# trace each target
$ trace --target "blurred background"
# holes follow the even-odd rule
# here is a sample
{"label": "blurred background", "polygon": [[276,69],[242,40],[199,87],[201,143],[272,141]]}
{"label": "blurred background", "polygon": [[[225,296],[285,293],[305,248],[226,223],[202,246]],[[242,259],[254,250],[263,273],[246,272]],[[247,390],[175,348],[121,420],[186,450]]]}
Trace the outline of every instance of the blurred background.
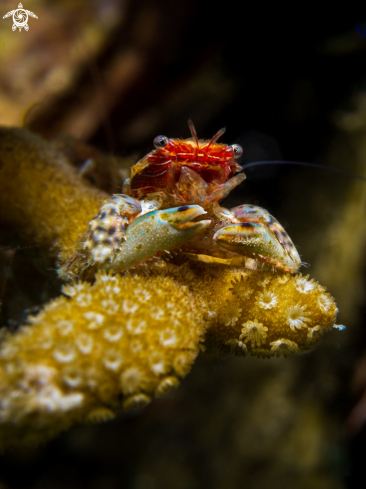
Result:
{"label": "blurred background", "polygon": [[[342,14],[337,20],[317,17],[314,12],[266,11],[264,7],[244,6],[245,16],[233,0],[215,4],[206,0],[65,0],[61,1],[25,0],[24,7],[39,16],[28,20],[29,31],[12,30],[12,17],[1,18],[16,7],[17,0],[2,0],[0,7],[0,124],[26,127],[58,145],[79,168],[90,158],[96,162],[87,176],[96,186],[117,194],[131,165],[153,148],[152,139],[160,133],[172,138],[189,138],[188,119],[193,119],[200,139],[210,139],[222,126],[228,129],[221,141],[241,144],[245,150],[241,162],[282,159],[318,163],[366,176],[366,18]],[[247,170],[247,179],[223,204],[228,207],[245,203],[263,206],[282,223],[298,248],[302,260],[310,265],[302,270],[321,282],[336,299],[340,310],[338,322],[347,326],[347,331],[330,333],[316,350],[295,357],[269,360],[229,357],[212,362],[198,361],[179,389],[137,412],[125,413],[110,423],[73,429],[45,446],[9,452],[0,458],[0,488],[95,489],[202,489],[271,488],[329,489],[365,487],[364,462],[366,451],[366,360],[365,301],[366,183],[329,171],[297,166],[260,166]],[[0,324],[13,330],[26,315],[60,292],[53,268],[40,268],[33,248],[24,248],[7,228],[0,229]]]}

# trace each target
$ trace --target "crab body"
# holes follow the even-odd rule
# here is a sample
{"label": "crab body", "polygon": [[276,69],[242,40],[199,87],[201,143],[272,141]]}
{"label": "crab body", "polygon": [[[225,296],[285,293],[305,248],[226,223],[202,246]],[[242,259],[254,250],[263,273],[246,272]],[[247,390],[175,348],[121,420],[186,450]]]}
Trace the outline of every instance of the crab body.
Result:
{"label": "crab body", "polygon": [[[294,273],[298,271],[301,261],[296,249],[288,235],[279,222],[264,209],[256,206],[242,205],[229,210],[221,207],[218,202],[246,178],[244,174],[234,174],[242,169],[235,160],[243,153],[239,145],[229,146],[215,142],[225,132],[222,128],[210,141],[198,140],[193,124],[189,122],[192,138],[186,140],[170,139],[159,135],[154,141],[155,149],[132,167],[131,176],[124,184],[125,194],[117,195],[104,202],[96,217],[90,222],[82,248],[75,258],[71,259],[61,272],[72,276],[76,261],[77,276],[84,277],[84,271],[89,269],[124,270],[164,251],[177,250],[191,259],[252,268],[268,266],[272,269]],[[202,219],[203,215],[210,219]]]}
{"label": "crab body", "polygon": [[140,198],[147,194],[165,190],[173,194],[181,175],[182,168],[188,168],[193,171],[209,185],[217,186],[223,184],[241,168],[236,162],[233,148],[224,144],[212,143],[205,141],[170,139],[165,147],[155,149],[132,167],[131,190],[132,197]]}
{"label": "crab body", "polygon": [[155,149],[133,166],[131,172],[131,180],[126,191],[139,200],[150,194],[160,193],[166,204],[196,204],[205,205],[210,202],[220,200],[246,178],[244,174],[234,175],[242,169],[236,160],[242,155],[242,148],[238,145],[229,146],[216,141],[226,130],[221,128],[211,140],[199,140],[192,122],[188,121],[192,137],[186,140],[176,139],[169,139],[164,136],[157,136],[154,141]]}

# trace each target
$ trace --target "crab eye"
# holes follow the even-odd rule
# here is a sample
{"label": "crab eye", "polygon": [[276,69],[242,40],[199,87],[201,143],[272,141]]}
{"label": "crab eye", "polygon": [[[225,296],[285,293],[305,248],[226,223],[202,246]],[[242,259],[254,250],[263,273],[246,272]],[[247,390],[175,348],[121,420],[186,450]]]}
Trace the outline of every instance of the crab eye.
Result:
{"label": "crab eye", "polygon": [[234,158],[237,159],[242,156],[243,152],[243,150],[241,146],[236,144],[234,144],[230,147],[232,147],[234,154]]}
{"label": "crab eye", "polygon": [[160,136],[162,135],[158,136],[154,139],[153,143],[156,149],[163,148],[168,144],[168,138],[165,136]]}

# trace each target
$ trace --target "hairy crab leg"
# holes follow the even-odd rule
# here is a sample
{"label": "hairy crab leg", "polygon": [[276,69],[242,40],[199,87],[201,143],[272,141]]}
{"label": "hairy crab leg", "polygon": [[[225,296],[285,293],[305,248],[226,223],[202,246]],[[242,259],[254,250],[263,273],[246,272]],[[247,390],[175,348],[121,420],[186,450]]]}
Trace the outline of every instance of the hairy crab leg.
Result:
{"label": "hairy crab leg", "polygon": [[66,262],[62,263],[58,271],[59,276],[65,278],[73,280],[77,278],[82,279],[90,279],[98,268],[103,268],[102,264],[106,262],[111,262],[119,251],[124,241],[128,227],[135,219],[150,212],[158,209],[161,205],[160,201],[155,199],[139,201],[125,194],[118,194],[104,201],[100,209],[94,218],[90,221],[84,237],[84,241],[80,244],[79,248]]}
{"label": "hairy crab leg", "polygon": [[296,273],[301,265],[301,260],[297,251],[292,241],[280,223],[264,209],[253,205],[242,205],[229,210],[222,208],[217,208],[214,213],[229,224],[216,232],[213,238],[221,247],[239,254],[251,257],[257,259],[262,262],[266,262],[276,268],[291,272]]}
{"label": "hairy crab leg", "polygon": [[113,259],[102,264],[101,268],[108,270],[117,270],[126,269],[145,259],[155,255],[159,252],[172,249],[180,246],[195,236],[211,224],[211,220],[203,220],[196,222],[189,222],[193,219],[206,213],[203,208],[197,205],[191,205],[162,210],[158,210],[145,214],[134,221],[128,227],[123,241]]}
{"label": "hairy crab leg", "polygon": [[103,262],[113,256],[115,248],[118,248],[126,233],[127,228],[131,221],[137,217],[142,211],[141,203],[137,200],[127,195],[120,194],[114,196],[110,199],[104,201],[98,213],[89,224],[88,234],[83,247],[89,254],[88,259],[91,263],[99,262]]}

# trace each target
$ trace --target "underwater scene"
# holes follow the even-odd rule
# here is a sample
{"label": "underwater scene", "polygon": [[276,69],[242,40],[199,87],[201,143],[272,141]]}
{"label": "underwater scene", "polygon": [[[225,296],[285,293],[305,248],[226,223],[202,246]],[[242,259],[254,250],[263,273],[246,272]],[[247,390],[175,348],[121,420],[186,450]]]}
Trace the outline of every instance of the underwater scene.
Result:
{"label": "underwater scene", "polygon": [[354,12],[325,21],[312,13],[291,19],[288,11],[239,4],[231,0],[216,5],[206,0],[98,0],[88,1],[5,0],[0,3],[0,489],[352,489],[365,487],[364,460],[366,453],[366,99],[366,20]]}

